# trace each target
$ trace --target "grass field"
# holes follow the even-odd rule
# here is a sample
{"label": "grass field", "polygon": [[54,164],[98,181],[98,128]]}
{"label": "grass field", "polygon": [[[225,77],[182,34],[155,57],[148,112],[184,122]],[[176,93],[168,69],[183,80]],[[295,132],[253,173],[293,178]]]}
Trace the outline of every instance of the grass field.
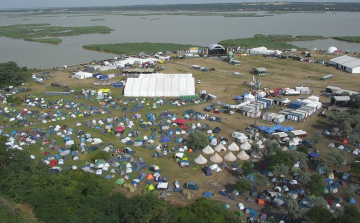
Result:
{"label": "grass field", "polygon": [[23,39],[26,41],[35,42],[45,43],[57,45],[61,43],[62,41],[61,39],[57,38],[46,38],[40,39],[28,38]]}
{"label": "grass field", "polygon": [[[260,56],[241,56],[235,55],[235,59],[242,61],[242,66],[233,66],[225,62],[214,60],[210,58],[196,58],[173,61],[163,64],[166,68],[165,73],[184,73],[191,72],[196,80],[201,80],[201,84],[196,84],[196,91],[205,90],[209,93],[217,95],[217,101],[234,104],[234,97],[250,90],[242,82],[251,81],[253,76],[250,72],[253,67],[267,67],[271,75],[261,77],[262,87],[293,87],[299,85],[309,86],[314,95],[321,95],[320,91],[325,89],[329,85],[340,86],[345,89],[357,90],[359,82],[356,74],[350,74],[319,64],[312,64],[290,60],[276,59],[270,59]],[[206,178],[199,168],[209,165],[199,165],[198,171],[191,168],[180,168],[173,158],[151,158],[150,153],[155,152],[146,148],[130,146],[137,152],[133,155],[136,159],[142,156],[148,165],[157,164],[162,170],[162,175],[170,175],[170,182],[179,180],[181,185],[187,181],[196,181],[201,190],[195,192],[195,199],[200,198],[205,190],[216,194],[213,199],[230,204],[232,210],[236,210],[236,204],[243,201],[243,197],[236,202],[217,195],[217,191],[224,189],[231,190],[236,179],[236,173],[224,170],[220,173],[216,173]],[[93,86],[93,79],[77,80],[68,78],[69,69],[64,71],[53,71],[56,77],[49,80],[43,85],[33,82],[26,83],[26,87],[34,89],[31,93],[37,97],[43,97],[49,100],[65,99],[74,100],[70,97],[43,96],[45,91],[56,91],[60,89],[49,86],[51,82],[68,85],[77,92],[83,89],[96,89],[105,88],[101,86]],[[87,121],[97,120],[110,117],[124,117],[121,109],[110,109],[112,114],[108,114],[70,119],[31,126],[48,129],[49,125],[67,125],[75,130],[81,129],[86,133],[92,134],[93,138],[98,137],[107,143],[113,142],[116,148],[124,149],[126,145],[119,142],[119,138],[112,134],[102,133],[95,129],[88,128],[83,125],[79,127],[75,126],[77,122],[84,124]],[[229,138],[229,143],[234,140],[228,136],[237,129],[243,130],[246,126],[254,123],[254,119],[237,114],[231,115],[222,114],[216,115],[222,118],[222,122],[210,122],[205,120],[197,121],[190,121],[190,123],[210,124],[212,129],[217,126],[221,128],[219,135]],[[328,127],[326,119],[317,116],[313,116],[304,122],[284,121],[283,126],[291,125],[297,129],[304,129],[311,138],[314,130],[321,130]],[[166,106],[156,109],[143,109],[138,112],[144,117],[149,113],[160,113],[164,111],[169,111],[173,113],[178,113],[178,117],[182,117],[184,110],[191,109],[202,112],[207,103],[196,104],[191,103],[187,106],[175,107]],[[130,193],[120,186],[113,183],[120,177],[117,173],[115,178],[109,180],[115,191],[122,191],[128,196],[139,194],[145,185],[140,183],[136,192]],[[73,165],[80,167],[85,165],[91,155],[80,154],[78,161],[66,160],[64,167],[69,167]],[[36,156],[36,161],[45,158],[44,152],[39,150],[43,146],[46,150],[46,145],[42,145],[39,140],[29,152]],[[177,194],[173,194],[167,198],[173,205],[185,205],[193,201],[181,199]],[[316,146],[324,157],[329,151],[326,143],[337,142],[336,139],[326,138],[324,142]],[[214,67],[217,71],[203,72],[191,69],[192,64],[208,67]],[[124,101],[130,99],[122,97],[122,89],[111,88],[113,97],[117,97]],[[328,60],[334,56],[313,53],[314,58]],[[96,102],[91,103],[82,99],[75,99],[74,103],[82,103],[94,106],[101,106]],[[50,139],[55,139],[58,145],[64,146],[63,138],[51,134]],[[317,78],[327,74],[333,74],[333,79],[326,81],[321,81]],[[185,152],[190,162],[194,165],[193,159],[199,154]],[[263,120],[258,119],[256,125],[272,125]],[[326,106],[329,102],[330,98],[320,96],[321,100]],[[141,138],[145,135],[150,136],[150,131],[141,130]],[[276,112],[281,108],[277,106],[272,106],[269,111]],[[137,176],[138,172],[132,172],[130,180]],[[246,203],[249,206],[258,209],[259,205]],[[234,72],[239,72],[243,75],[239,77],[233,75]],[[7,133],[15,129],[7,128],[3,131]],[[136,121],[134,128],[138,128],[140,121]],[[130,103],[129,108],[133,107],[137,102]],[[241,163],[241,161],[235,161],[226,164]],[[176,143],[170,142],[169,147],[173,147]],[[131,129],[127,128],[125,132],[125,136]],[[226,152],[221,152],[219,156],[224,156]],[[54,151],[49,150],[51,155],[55,155]],[[23,107],[14,107],[20,111]],[[159,136],[154,141],[158,144]],[[288,97],[293,100],[299,97]],[[30,150],[25,145],[24,150]],[[115,74],[120,71],[111,71]],[[28,108],[32,111],[37,108]],[[120,76],[114,80],[120,80]],[[78,138],[74,142],[79,143]],[[210,155],[204,155],[207,159]],[[25,128],[14,128],[20,130]],[[67,113],[68,109],[62,112]],[[151,101],[151,97],[146,100]],[[128,117],[133,114],[128,113]],[[235,118],[240,115],[240,119]]]}

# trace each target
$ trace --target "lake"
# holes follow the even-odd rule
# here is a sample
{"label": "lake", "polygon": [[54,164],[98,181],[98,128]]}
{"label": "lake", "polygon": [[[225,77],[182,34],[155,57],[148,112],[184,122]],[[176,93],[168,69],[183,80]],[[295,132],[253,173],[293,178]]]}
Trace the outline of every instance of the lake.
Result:
{"label": "lake", "polygon": [[[301,35],[344,36],[360,36],[359,24],[360,18],[360,13],[353,12],[319,13],[293,13],[277,14],[273,16],[259,17],[235,17],[229,18],[221,16],[197,16],[175,15],[159,15],[125,16],[115,12],[106,14],[101,13],[95,14],[71,14],[71,16],[64,14],[54,14],[54,16],[36,15],[26,15],[10,16],[6,14],[0,14],[0,26],[15,24],[36,23],[49,23],[53,26],[83,26],[104,25],[116,30],[109,34],[93,34],[60,38],[64,41],[59,45],[54,45],[0,37],[0,62],[15,61],[21,66],[26,66],[30,68],[46,68],[57,66],[77,64],[102,59],[111,58],[117,55],[92,51],[83,49],[82,45],[93,44],[135,42],[174,43],[207,46],[225,39],[244,38],[252,37],[256,34],[280,34]],[[330,46],[335,46],[344,51],[360,52],[360,44],[327,39],[314,41],[300,42],[293,42],[294,45],[307,48],[315,43],[313,47],[326,49]],[[105,19],[98,21],[89,21],[95,19]],[[261,15],[267,12],[256,12]]]}

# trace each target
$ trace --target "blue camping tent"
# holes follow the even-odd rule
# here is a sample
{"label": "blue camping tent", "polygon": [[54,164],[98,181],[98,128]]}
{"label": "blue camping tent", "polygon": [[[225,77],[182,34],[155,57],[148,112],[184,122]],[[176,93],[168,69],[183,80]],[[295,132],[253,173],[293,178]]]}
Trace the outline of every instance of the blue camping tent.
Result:
{"label": "blue camping tent", "polygon": [[350,205],[351,204],[355,204],[356,202],[355,198],[353,197],[352,196],[349,200]]}
{"label": "blue camping tent", "polygon": [[172,141],[172,139],[170,137],[166,136],[162,138],[162,140],[161,138],[159,142],[164,143]]}
{"label": "blue camping tent", "polygon": [[202,170],[206,176],[211,176],[212,174],[211,169],[207,167],[204,167]]}
{"label": "blue camping tent", "polygon": [[209,198],[213,195],[211,193],[207,191],[208,192],[206,192],[202,195],[207,198]]}
{"label": "blue camping tent", "polygon": [[219,194],[225,197],[228,197],[230,195],[226,192],[228,191],[222,190],[218,192]]}
{"label": "blue camping tent", "polygon": [[246,213],[248,214],[253,218],[257,217],[258,216],[258,212],[257,212],[252,208],[248,207],[250,208],[246,208]]}
{"label": "blue camping tent", "polygon": [[321,156],[319,154],[315,153],[308,153],[308,156],[311,158],[315,158]]}

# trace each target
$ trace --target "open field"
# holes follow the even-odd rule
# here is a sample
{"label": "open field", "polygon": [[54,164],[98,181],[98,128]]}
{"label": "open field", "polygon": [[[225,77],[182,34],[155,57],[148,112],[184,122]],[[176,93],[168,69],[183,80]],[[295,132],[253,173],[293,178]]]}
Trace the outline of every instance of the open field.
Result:
{"label": "open field", "polygon": [[[236,96],[249,91],[249,88],[242,84],[245,81],[251,81],[253,77],[250,73],[251,69],[257,67],[266,67],[271,75],[261,77],[262,87],[276,88],[281,87],[294,87],[300,85],[309,86],[314,95],[321,95],[320,91],[325,89],[329,85],[339,86],[345,89],[358,90],[359,82],[358,75],[346,73],[324,65],[294,61],[285,59],[270,59],[260,56],[241,56],[235,55],[235,59],[242,61],[242,66],[233,66],[225,62],[207,58],[198,58],[177,60],[163,64],[166,68],[165,73],[184,73],[191,72],[196,80],[201,80],[201,84],[196,84],[196,92],[203,90],[218,96],[216,100],[231,104],[236,102],[232,99]],[[230,192],[233,188],[237,173],[233,171],[223,171],[207,177],[199,169],[195,170],[191,168],[180,168],[173,158],[169,155],[160,159],[151,157],[150,153],[155,151],[145,148],[130,146],[137,152],[132,155],[136,158],[142,157],[148,165],[157,164],[162,170],[162,175],[170,175],[169,183],[178,180],[181,186],[188,181],[195,181],[200,187],[200,191],[194,191],[195,199],[200,198],[205,191],[209,191],[215,194],[213,199],[230,204],[232,210],[237,210],[236,204],[242,202],[248,207],[252,207],[258,210],[262,207],[254,203],[244,202],[244,197],[239,197],[238,201],[233,201],[216,194],[220,190],[226,189]],[[100,107],[97,102],[91,103],[82,99],[75,99],[57,96],[45,96],[43,91],[56,91],[60,89],[49,86],[50,83],[69,84],[71,89],[78,91],[82,89],[97,89],[104,88],[104,86],[93,86],[93,79],[79,80],[67,78],[71,69],[63,71],[53,71],[56,77],[49,80],[42,85],[31,81],[25,84],[34,90],[31,94],[37,97],[43,97],[47,100],[53,100],[65,99],[72,100],[76,103]],[[119,142],[119,138],[112,134],[99,133],[99,130],[84,127],[86,121],[96,120],[111,117],[123,117],[124,115],[121,109],[109,109],[113,113],[88,117],[81,117],[31,126],[31,128],[35,127],[48,129],[49,125],[67,125],[75,130],[81,129],[86,133],[92,134],[93,138],[99,137],[106,143],[114,143],[115,148],[125,149],[126,145]],[[219,135],[229,138],[229,143],[234,140],[228,136],[237,129],[244,130],[247,126],[254,123],[254,119],[242,116],[238,119],[239,114],[229,115],[221,113],[215,115],[222,118],[222,122],[212,122],[205,120],[187,122],[190,123],[210,124],[212,129],[217,126],[221,128]],[[313,116],[300,123],[287,120],[281,125],[285,126],[290,125],[298,129],[302,129],[308,132],[310,138],[315,130],[321,131],[329,126],[326,119],[317,116]],[[155,109],[143,109],[138,112],[144,118],[147,113],[160,113],[167,111],[178,113],[178,117],[182,118],[182,114],[189,109],[204,113],[203,108],[208,104],[204,103],[197,104],[191,103],[186,106],[172,107],[168,105]],[[136,192],[130,193],[114,182],[121,176],[117,175],[108,181],[114,187],[114,191],[122,191],[128,196],[135,194],[140,194],[145,185],[140,183]],[[45,158],[44,152],[39,150],[42,147],[47,148],[39,141],[32,146],[32,151],[25,145],[24,149],[36,156],[36,161]],[[326,145],[330,142],[339,143],[336,138],[324,137],[326,141],[316,146],[324,159],[331,148]],[[81,154],[79,160],[66,160],[64,167],[69,167],[73,165],[80,167],[85,165],[91,155]],[[189,204],[193,201],[183,199],[175,192],[166,199],[176,206]],[[119,98],[122,102],[130,99],[122,97],[122,89],[111,88],[111,96]],[[193,64],[205,67],[215,67],[217,71],[205,72],[190,69]],[[331,56],[312,52],[312,56],[315,60],[320,59],[328,60],[336,56]],[[50,139],[55,139],[57,144],[63,146],[63,140],[60,136],[50,135]],[[185,152],[190,162],[195,165],[193,160],[198,154]],[[320,81],[319,78],[328,74],[333,74],[333,78],[327,81]],[[324,105],[329,105],[330,98],[319,96]],[[268,126],[272,124],[258,119],[255,124]],[[4,129],[5,134],[14,130],[25,129],[17,127]],[[151,132],[140,129],[141,138],[145,135],[150,136]],[[282,108],[273,105],[269,111],[276,112]],[[139,172],[132,172],[130,181],[135,178]],[[132,108],[138,101],[130,102],[128,107]],[[349,169],[348,165],[341,167],[342,172]],[[169,148],[175,147],[175,142],[169,142]],[[239,72],[243,75],[239,77],[233,75],[234,72]],[[139,128],[139,121],[135,121],[135,128]],[[79,128],[74,125],[78,122],[83,123]],[[234,163],[241,163],[241,161],[227,163],[229,166]],[[20,110],[24,108],[17,105],[16,109]],[[158,144],[159,137],[157,137],[154,144]],[[224,156],[226,152],[221,152],[219,156]],[[300,97],[288,97],[293,100]],[[129,131],[128,127],[125,131],[125,136]],[[55,155],[54,151],[50,151],[50,155]],[[211,155],[203,155],[208,159]],[[28,108],[33,111],[38,108]],[[123,77],[116,77],[116,81]],[[63,110],[64,114],[70,110]],[[152,97],[145,100],[151,101]],[[28,96],[24,92],[23,97]],[[209,165],[197,165],[201,167]],[[45,112],[44,108],[39,111]],[[131,113],[126,114],[131,117]]]}

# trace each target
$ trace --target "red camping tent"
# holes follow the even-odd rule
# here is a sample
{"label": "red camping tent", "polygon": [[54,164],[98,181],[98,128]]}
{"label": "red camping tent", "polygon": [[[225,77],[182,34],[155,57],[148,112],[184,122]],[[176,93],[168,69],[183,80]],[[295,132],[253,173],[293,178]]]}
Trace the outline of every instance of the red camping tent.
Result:
{"label": "red camping tent", "polygon": [[186,123],[186,120],[177,118],[178,119],[176,119],[172,122],[183,125],[184,124]]}
{"label": "red camping tent", "polygon": [[55,161],[57,160],[53,160],[50,162],[50,166],[55,166],[57,162]]}
{"label": "red camping tent", "polygon": [[122,133],[123,132],[125,128],[122,126],[120,126],[116,128],[115,133]]}

